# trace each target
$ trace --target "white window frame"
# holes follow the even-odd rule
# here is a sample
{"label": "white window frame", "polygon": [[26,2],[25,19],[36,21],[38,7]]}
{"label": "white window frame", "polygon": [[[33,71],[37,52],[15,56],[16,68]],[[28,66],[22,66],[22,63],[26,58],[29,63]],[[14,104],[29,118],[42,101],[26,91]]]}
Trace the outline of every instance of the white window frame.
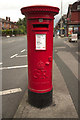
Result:
{"label": "white window frame", "polygon": [[77,10],[80,10],[80,5],[77,5]]}

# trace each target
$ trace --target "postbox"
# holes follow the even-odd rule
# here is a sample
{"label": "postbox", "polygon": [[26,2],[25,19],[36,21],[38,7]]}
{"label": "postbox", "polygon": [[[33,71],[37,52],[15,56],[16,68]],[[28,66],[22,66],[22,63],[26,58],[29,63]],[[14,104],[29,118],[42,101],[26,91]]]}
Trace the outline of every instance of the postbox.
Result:
{"label": "postbox", "polygon": [[26,16],[27,22],[27,38],[28,56],[28,102],[32,105],[38,107],[42,107],[49,106],[52,102],[52,95],[53,91],[52,80],[52,71],[53,53],[53,24],[54,16],[59,13],[59,8],[50,6],[40,5],[37,5],[33,6],[23,7],[21,10],[22,14]]}

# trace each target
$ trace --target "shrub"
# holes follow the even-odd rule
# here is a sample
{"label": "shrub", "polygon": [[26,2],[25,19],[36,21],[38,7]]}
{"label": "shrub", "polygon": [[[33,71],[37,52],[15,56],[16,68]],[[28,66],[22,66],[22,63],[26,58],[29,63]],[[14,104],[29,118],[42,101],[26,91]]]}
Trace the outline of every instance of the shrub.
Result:
{"label": "shrub", "polygon": [[2,30],[2,36],[6,36],[6,30]]}
{"label": "shrub", "polygon": [[14,28],[13,33],[15,36],[18,34],[18,30],[16,29],[15,30]]}
{"label": "shrub", "polygon": [[24,25],[20,25],[22,26],[19,26],[19,30],[20,34],[26,34],[26,27]]}
{"label": "shrub", "polygon": [[18,29],[15,29],[11,30],[13,29],[2,30],[2,35],[4,36],[8,36],[6,35],[12,36],[14,33],[15,36],[19,34],[19,35],[22,34],[20,35],[25,34],[26,34],[26,31],[25,26],[21,25]]}
{"label": "shrub", "polygon": [[11,29],[7,29],[6,31],[6,35],[8,35],[12,36],[12,30]]}
{"label": "shrub", "polygon": [[12,30],[10,29],[6,29],[8,30],[2,30],[2,35],[5,36],[9,35],[12,36]]}

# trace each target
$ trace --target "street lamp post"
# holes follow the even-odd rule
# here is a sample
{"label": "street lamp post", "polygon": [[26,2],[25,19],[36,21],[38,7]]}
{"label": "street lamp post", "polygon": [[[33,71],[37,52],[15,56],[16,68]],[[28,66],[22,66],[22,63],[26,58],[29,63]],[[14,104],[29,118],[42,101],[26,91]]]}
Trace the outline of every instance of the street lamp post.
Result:
{"label": "street lamp post", "polygon": [[61,21],[60,25],[61,29],[61,37],[62,35],[62,0],[61,1]]}

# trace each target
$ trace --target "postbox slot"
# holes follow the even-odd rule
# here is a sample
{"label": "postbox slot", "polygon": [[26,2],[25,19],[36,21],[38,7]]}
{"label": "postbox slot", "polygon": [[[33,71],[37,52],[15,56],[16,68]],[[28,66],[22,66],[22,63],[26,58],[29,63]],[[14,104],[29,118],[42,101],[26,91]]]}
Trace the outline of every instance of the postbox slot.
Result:
{"label": "postbox slot", "polygon": [[33,24],[33,28],[48,28],[49,24]]}

